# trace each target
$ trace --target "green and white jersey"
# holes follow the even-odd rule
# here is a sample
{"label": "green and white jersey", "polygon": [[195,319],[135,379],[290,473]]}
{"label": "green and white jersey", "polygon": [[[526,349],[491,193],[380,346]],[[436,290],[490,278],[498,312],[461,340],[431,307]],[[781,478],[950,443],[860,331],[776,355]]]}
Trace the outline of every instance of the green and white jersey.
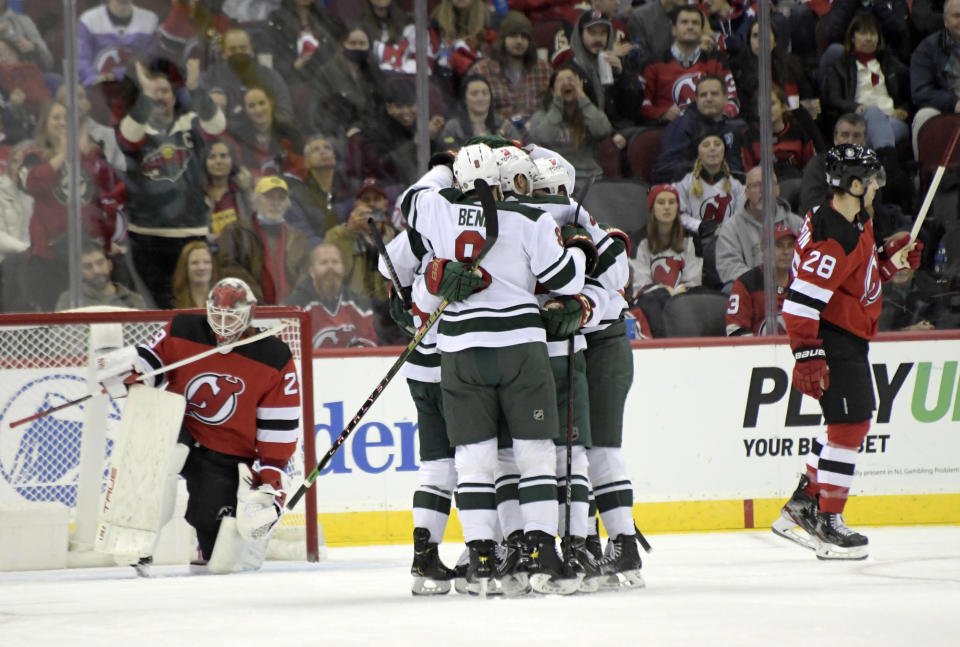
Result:
{"label": "green and white jersey", "polygon": [[[418,258],[411,249],[407,230],[404,230],[385,245],[401,286],[412,286],[414,323],[420,326],[439,305],[440,300],[429,294],[423,286],[423,269],[432,258],[432,254],[424,259]],[[436,349],[436,340],[437,330],[435,325],[426,334],[397,373],[404,377],[418,381],[436,383],[440,381],[440,357]],[[389,271],[382,256],[378,263],[379,272],[389,279]]]}
{"label": "green and white jersey", "polygon": [[[503,347],[532,342],[545,342],[546,338],[534,292],[538,283],[558,294],[575,294],[581,291],[584,281],[585,258],[579,250],[563,248],[557,223],[545,212],[518,203],[497,202],[499,236],[480,265],[491,277],[490,285],[463,301],[448,305],[439,321],[437,347],[443,353],[478,347]],[[433,190],[411,190],[404,198],[401,209],[410,226],[408,235],[412,251],[422,260],[432,253],[435,257],[469,262],[484,244],[485,228],[484,214],[478,200],[453,189]]]}

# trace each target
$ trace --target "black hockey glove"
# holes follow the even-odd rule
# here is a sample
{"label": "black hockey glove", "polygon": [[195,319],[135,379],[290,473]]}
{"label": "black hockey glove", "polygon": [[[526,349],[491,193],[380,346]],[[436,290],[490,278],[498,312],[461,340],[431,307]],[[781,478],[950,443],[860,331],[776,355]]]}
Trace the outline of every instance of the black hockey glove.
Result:
{"label": "black hockey glove", "polygon": [[561,229],[561,236],[565,247],[571,247],[581,249],[584,253],[586,257],[586,266],[585,271],[587,275],[592,276],[598,265],[599,258],[599,254],[595,244],[586,229],[572,225],[564,225]]}
{"label": "black hockey glove", "polygon": [[561,338],[569,337],[585,324],[591,317],[593,305],[589,298],[582,294],[570,296],[562,296],[555,300],[551,300],[544,304],[541,314],[545,329],[549,336]]}

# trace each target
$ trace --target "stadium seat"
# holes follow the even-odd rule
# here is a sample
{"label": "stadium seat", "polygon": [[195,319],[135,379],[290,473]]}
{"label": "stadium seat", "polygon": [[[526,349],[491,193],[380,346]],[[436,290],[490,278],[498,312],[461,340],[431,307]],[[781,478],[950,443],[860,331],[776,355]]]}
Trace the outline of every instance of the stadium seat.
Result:
{"label": "stadium seat", "polygon": [[604,179],[595,181],[586,195],[583,206],[597,221],[617,227],[626,232],[634,243],[638,240],[646,225],[648,214],[646,204],[649,187],[645,183],[632,179]]}
{"label": "stadium seat", "polygon": [[[917,140],[921,188],[925,191],[928,184],[940,163],[946,148],[949,144],[956,128],[960,127],[960,114],[943,114],[932,118],[925,122],[918,133]],[[958,145],[948,163],[950,166],[960,164],[960,145]]]}
{"label": "stadium seat", "polygon": [[727,305],[727,297],[719,292],[707,291],[697,291],[675,295],[668,300],[663,311],[664,326],[667,337],[688,337],[725,336],[725,313]]}
{"label": "stadium seat", "polygon": [[621,152],[614,143],[612,138],[608,137],[600,142],[598,146],[597,153],[598,161],[603,170],[603,178],[618,178],[622,177],[621,168]]}
{"label": "stadium seat", "polygon": [[653,166],[660,151],[660,140],[662,132],[662,128],[653,128],[641,132],[632,137],[628,145],[628,157],[633,177],[640,179],[650,184]]}

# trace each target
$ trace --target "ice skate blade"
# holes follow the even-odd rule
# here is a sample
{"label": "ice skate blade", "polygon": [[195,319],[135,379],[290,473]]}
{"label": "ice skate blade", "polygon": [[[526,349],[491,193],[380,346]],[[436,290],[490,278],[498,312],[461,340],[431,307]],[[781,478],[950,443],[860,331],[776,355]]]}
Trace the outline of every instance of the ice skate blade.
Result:
{"label": "ice skate blade", "polygon": [[580,582],[578,586],[578,591],[582,593],[594,593],[600,590],[603,581],[607,576],[601,576],[585,576]]}
{"label": "ice skate blade", "polygon": [[815,539],[804,531],[787,513],[782,512],[780,517],[773,523],[771,529],[773,533],[783,538],[793,542],[805,548],[812,550],[817,550],[817,543]]}
{"label": "ice skate blade", "polygon": [[466,595],[470,593],[468,589],[468,585],[467,581],[465,577],[455,577],[454,580],[454,587],[455,591],[459,594]]}
{"label": "ice skate blade", "polygon": [[531,587],[529,583],[529,579],[526,573],[513,573],[507,575],[501,576],[500,581],[502,591],[505,596],[510,597],[516,597],[526,595],[531,592]]}
{"label": "ice skate blade", "polygon": [[192,561],[189,566],[189,573],[192,575],[211,575],[206,561]]}
{"label": "ice skate blade", "polygon": [[416,576],[411,588],[411,593],[416,596],[440,595],[449,593],[451,589],[451,582],[448,580],[438,580],[426,577]]}
{"label": "ice skate blade", "polygon": [[530,587],[535,591],[542,594],[570,595],[577,592],[582,577],[567,579],[557,579],[547,573],[536,573],[529,576]]}
{"label": "ice skate blade", "polygon": [[590,578],[586,578],[585,582],[589,581],[595,586],[597,591],[616,591],[621,589],[621,584],[619,578],[614,574],[608,574],[606,575],[600,575]]}
{"label": "ice skate blade", "polygon": [[497,596],[503,594],[500,581],[495,578],[478,578],[477,582],[466,582],[466,592],[471,595],[478,596],[485,598],[491,596]]}
{"label": "ice skate blade", "polygon": [[621,588],[626,589],[640,589],[645,588],[645,582],[639,569],[624,571],[618,574],[621,578]]}
{"label": "ice skate blade", "polygon": [[827,561],[844,560],[865,560],[869,555],[869,546],[865,545],[848,548],[844,548],[831,544],[820,543],[816,549],[816,555],[819,560]]}

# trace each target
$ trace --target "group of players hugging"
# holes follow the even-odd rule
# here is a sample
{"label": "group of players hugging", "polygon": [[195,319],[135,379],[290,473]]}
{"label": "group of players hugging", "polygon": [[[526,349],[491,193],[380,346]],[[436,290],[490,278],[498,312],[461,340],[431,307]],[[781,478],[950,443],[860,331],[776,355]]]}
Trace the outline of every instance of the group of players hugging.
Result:
{"label": "group of players hugging", "polygon": [[[482,135],[455,152],[434,154],[428,171],[396,201],[409,227],[387,245],[379,270],[392,283],[391,314],[406,329],[424,334],[401,368],[418,413],[421,467],[413,502],[413,594],[434,595],[456,590],[483,595],[565,594],[643,588],[639,546],[650,549],[632,518],[633,492],[621,447],[624,406],[633,378],[633,359],[623,320],[630,240],[622,231],[599,224],[572,196],[574,169],[554,152],[530,144],[525,150],[500,137]],[[109,519],[100,523],[101,549],[145,572],[160,528],[170,518],[178,474],[186,479],[189,498],[185,517],[198,534],[198,556],[191,569],[220,573],[259,568],[284,504],[283,468],[297,447],[301,395],[289,349],[276,337],[250,328],[254,296],[242,281],[227,277],[211,290],[206,315],[178,314],[150,344],[117,350],[103,358],[99,379],[110,396],[128,398],[121,426],[165,428],[163,441],[132,434],[161,469],[123,473],[122,454],[115,453],[118,478],[142,498],[136,509],[147,520]],[[921,247],[902,235],[877,244],[864,205],[883,183],[883,172],[874,152],[851,144],[831,148],[825,166],[832,199],[807,215],[797,241],[792,281],[782,310],[795,360],[793,383],[798,390],[820,401],[828,427],[807,459],[806,473],[772,529],[814,551],[821,559],[861,559],[867,556],[867,538],[845,526],[842,514],[854,472],[857,450],[868,429],[874,406],[867,353],[880,308],[880,283],[902,268],[919,265]],[[467,547],[453,570],[442,563],[439,553],[454,496]],[[141,403],[154,390],[134,381],[160,386],[183,400],[179,406]],[[610,539],[603,550],[598,532],[597,512]],[[112,501],[119,508],[124,500],[115,492]]]}

